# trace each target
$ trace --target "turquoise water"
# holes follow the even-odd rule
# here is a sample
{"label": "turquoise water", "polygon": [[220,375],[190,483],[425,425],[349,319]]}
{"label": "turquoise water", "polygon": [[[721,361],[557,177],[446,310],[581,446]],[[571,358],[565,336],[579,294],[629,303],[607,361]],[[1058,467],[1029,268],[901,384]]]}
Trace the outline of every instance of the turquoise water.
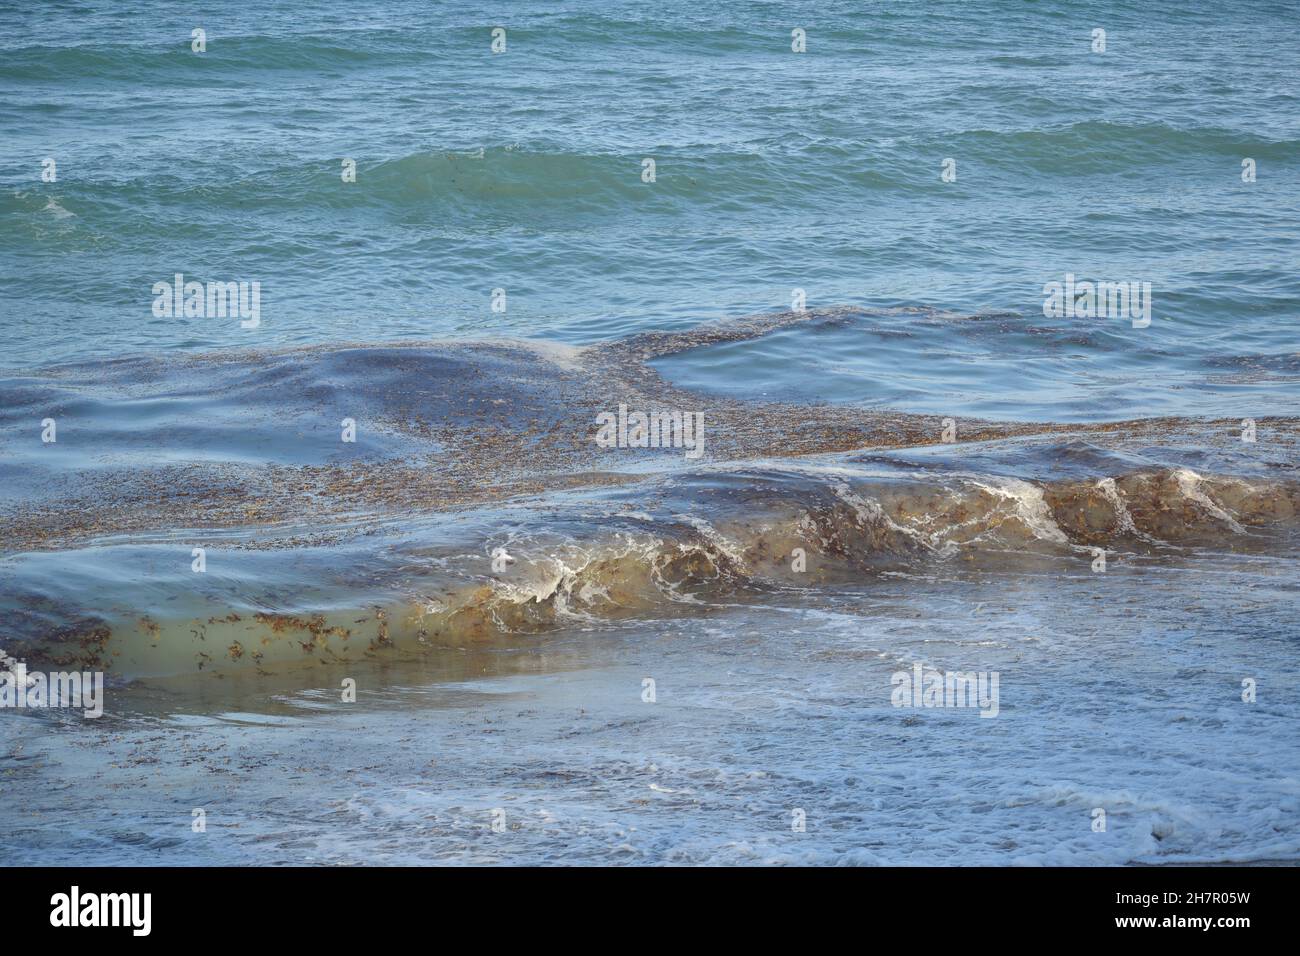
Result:
{"label": "turquoise water", "polygon": [[[139,863],[764,863],[1097,864],[1300,860],[1296,547],[1300,521],[1300,92],[1300,6],[1108,2],[546,4],[485,14],[472,4],[211,4],[193,13],[164,3],[90,1],[0,10],[0,663],[106,671],[105,717],[0,710],[0,861]],[[1001,674],[1000,714],[896,708],[890,679],[914,667]],[[703,416],[702,451],[597,445],[595,422],[620,406]],[[1046,285],[1066,279],[1149,284],[1149,321],[1046,310]],[[258,283],[258,316],[155,314],[156,282]],[[210,814],[207,837],[191,831],[194,807]]]}
{"label": "turquoise water", "polygon": [[[5,364],[35,364],[136,351],[501,333],[580,342],[790,307],[792,288],[805,289],[809,307],[917,305],[1041,315],[1042,284],[1065,275],[1152,282],[1156,325],[1176,322],[1181,346],[1243,356],[1294,354],[1300,154],[1300,10],[1286,2],[1227,12],[1177,3],[995,3],[668,4],[649,17],[640,3],[574,3],[486,15],[470,4],[393,3],[371,12],[352,5],[220,4],[199,16],[151,2],[0,11],[0,218],[0,295],[6,306]],[[154,319],[151,286],[179,272],[196,279],[261,281],[264,323],[254,333],[222,320]],[[808,53],[790,52],[792,28],[807,30]],[[491,53],[492,27],[507,28],[506,53]],[[57,160],[58,183],[39,181],[44,157]],[[207,53],[190,52],[191,29],[207,30]],[[1241,159],[1257,160],[1257,182],[1241,182]],[[1091,53],[1091,30],[1107,30],[1106,53]],[[655,158],[657,182],[641,182],[643,158]],[[356,183],[341,181],[342,159],[356,159]],[[943,159],[957,159],[957,181],[941,181]],[[506,313],[491,311],[494,288],[506,289]]]}

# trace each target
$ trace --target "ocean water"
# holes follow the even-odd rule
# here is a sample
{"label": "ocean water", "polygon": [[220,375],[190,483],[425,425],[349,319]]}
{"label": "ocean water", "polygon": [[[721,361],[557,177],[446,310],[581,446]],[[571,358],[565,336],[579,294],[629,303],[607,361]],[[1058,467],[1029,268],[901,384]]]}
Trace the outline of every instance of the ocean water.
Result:
{"label": "ocean water", "polygon": [[[1300,860],[1298,509],[1300,505],[1299,6],[1130,3],[555,4],[486,14],[471,4],[175,5],[95,2],[0,9],[0,665],[106,673],[103,717],[62,709],[0,710],[0,859],[7,863],[1104,864]],[[896,690],[916,669],[998,676],[998,697],[935,708]],[[175,278],[246,285],[244,313],[168,310]],[[1051,308],[1050,283],[1132,283],[1128,310],[1093,309],[1072,292]],[[667,415],[674,447],[640,447],[626,421],[635,413]]]}

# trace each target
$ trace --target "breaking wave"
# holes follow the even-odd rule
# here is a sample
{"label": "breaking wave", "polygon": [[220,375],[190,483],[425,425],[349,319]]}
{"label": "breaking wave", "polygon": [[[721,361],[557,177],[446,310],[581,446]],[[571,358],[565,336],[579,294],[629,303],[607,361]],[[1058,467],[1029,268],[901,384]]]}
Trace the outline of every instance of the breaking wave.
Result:
{"label": "breaking wave", "polygon": [[[1294,482],[1201,475],[1184,467],[1048,482],[981,474],[920,475],[839,461],[818,466],[703,470],[568,496],[562,505],[417,520],[341,543],[268,551],[258,550],[256,535],[238,535],[208,546],[209,575],[191,574],[185,540],[135,542],[91,549],[51,576],[52,554],[21,563],[5,598],[12,633],[30,661],[105,668],[127,674],[216,670],[311,660],[338,662],[524,635],[563,625],[706,613],[711,606],[769,601],[793,589],[807,594],[861,587],[883,575],[951,573],[1091,573],[1098,554],[1115,566],[1158,559],[1194,560],[1196,550],[1267,551],[1293,547],[1300,488]],[[78,595],[115,593],[112,608],[96,607]]]}

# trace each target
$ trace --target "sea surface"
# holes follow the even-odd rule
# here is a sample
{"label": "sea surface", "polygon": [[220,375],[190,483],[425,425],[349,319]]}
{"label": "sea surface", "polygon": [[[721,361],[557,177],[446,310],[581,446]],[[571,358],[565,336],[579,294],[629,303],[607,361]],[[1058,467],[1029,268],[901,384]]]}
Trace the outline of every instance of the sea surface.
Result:
{"label": "sea surface", "polygon": [[[465,3],[176,4],[88,1],[0,7],[0,665],[106,674],[104,713],[0,707],[0,862],[7,864],[1132,864],[1300,862],[1300,654],[1300,3],[1219,5],[1154,2],[562,3],[484,10]],[[897,688],[916,673],[997,675],[997,698],[931,706]],[[1051,283],[1132,283],[1134,314],[1049,306]],[[213,283],[245,283],[245,312],[209,309]],[[203,285],[202,308],[173,310],[176,276]],[[656,420],[643,444],[629,415]]]}

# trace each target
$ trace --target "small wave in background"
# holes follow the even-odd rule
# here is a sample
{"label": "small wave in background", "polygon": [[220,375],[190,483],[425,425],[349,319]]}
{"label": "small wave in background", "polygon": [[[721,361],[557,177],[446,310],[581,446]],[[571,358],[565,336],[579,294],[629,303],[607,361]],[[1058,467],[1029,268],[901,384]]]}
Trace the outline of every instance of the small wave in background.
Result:
{"label": "small wave in background", "polygon": [[[1291,74],[1300,52],[1293,4],[1266,4],[1240,16],[1137,1],[1106,3],[1107,53],[1090,53],[1092,23],[1061,8],[996,0],[937,10],[922,2],[804,7],[667,6],[648,21],[637,3],[581,3],[556,10],[511,11],[506,54],[491,54],[491,23],[471,4],[386,3],[381,14],[328,3],[308,17],[225,4],[204,11],[207,53],[190,53],[191,13],[148,2],[35,16],[21,6],[0,11],[0,116],[9,134],[0,145],[0,296],[6,304],[5,363],[34,365],[132,350],[239,347],[501,333],[579,343],[788,308],[796,287],[816,309],[843,303],[1041,315],[1042,284],[1065,275],[1153,283],[1154,329],[1177,328],[1180,342],[1237,355],[1293,355],[1298,266],[1291,225],[1299,218],[1300,114]],[[195,279],[261,281],[265,320],[255,334],[223,322],[153,318],[151,286],[179,272]],[[801,24],[810,37],[808,54],[790,53],[790,30]],[[58,182],[39,181],[44,157],[58,160]],[[494,288],[508,291],[507,312],[491,311]],[[1257,181],[1241,182],[1241,161],[1256,160]],[[943,160],[957,159],[956,182],[941,182]],[[356,160],[356,183],[342,182],[342,160]],[[643,159],[656,160],[656,182],[642,183]],[[947,388],[937,366],[927,386]]]}

